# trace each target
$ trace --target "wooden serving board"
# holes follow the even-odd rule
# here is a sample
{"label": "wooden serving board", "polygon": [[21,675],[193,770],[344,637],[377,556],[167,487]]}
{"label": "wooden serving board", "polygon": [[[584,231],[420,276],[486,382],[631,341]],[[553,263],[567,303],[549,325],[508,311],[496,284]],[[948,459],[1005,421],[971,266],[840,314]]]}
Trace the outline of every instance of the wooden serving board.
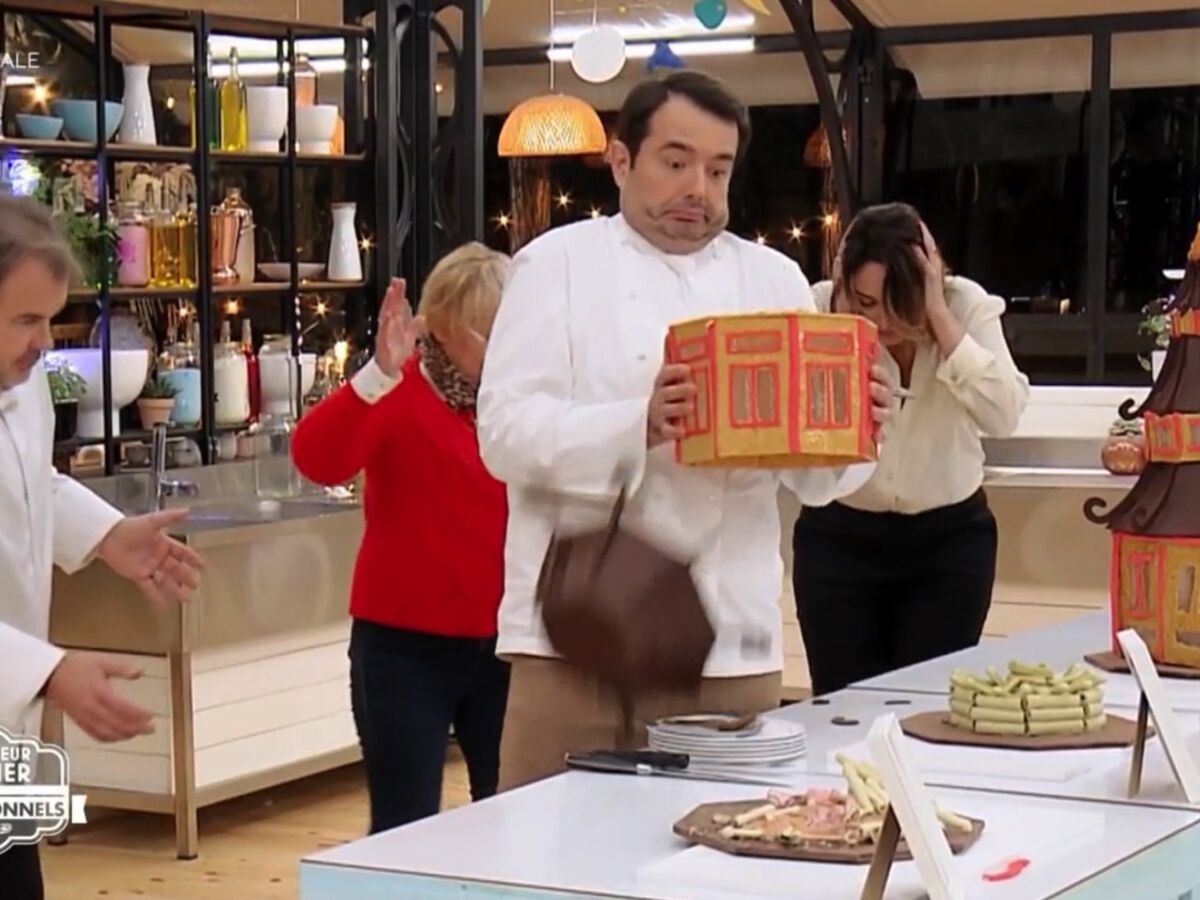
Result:
{"label": "wooden serving board", "polygon": [[938,711],[915,714],[900,721],[902,732],[912,737],[933,743],[979,746],[999,749],[1042,750],[1094,749],[1133,746],[1136,736],[1136,722],[1108,713],[1106,724],[1099,730],[1077,735],[1050,735],[1028,736],[982,734],[966,731],[950,724],[947,713]]}
{"label": "wooden serving board", "polygon": [[[750,839],[734,839],[721,837],[720,832],[724,826],[713,823],[714,816],[723,815],[735,816],[763,806],[764,801],[759,799],[751,801],[712,803],[699,806],[673,826],[674,833],[685,840],[733,855],[801,861],[859,864],[870,864],[875,853],[875,844],[846,845],[831,841],[808,841],[793,845]],[[945,831],[953,853],[960,853],[970,848],[978,840],[984,829],[984,821],[964,816],[973,826],[972,832]],[[898,862],[912,860],[912,855],[903,837],[901,837],[895,858]]]}
{"label": "wooden serving board", "polygon": [[[1105,671],[1116,673],[1130,673],[1130,668],[1122,655],[1112,651],[1105,651],[1085,655],[1084,660]],[[1155,667],[1161,677],[1200,680],[1200,669],[1186,667],[1155,662]]]}

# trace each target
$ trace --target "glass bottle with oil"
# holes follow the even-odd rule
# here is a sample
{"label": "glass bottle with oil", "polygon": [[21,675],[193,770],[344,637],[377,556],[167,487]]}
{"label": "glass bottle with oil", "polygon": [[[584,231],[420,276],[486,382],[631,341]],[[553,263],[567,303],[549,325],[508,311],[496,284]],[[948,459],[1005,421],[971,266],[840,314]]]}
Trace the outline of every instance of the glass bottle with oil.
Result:
{"label": "glass bottle with oil", "polygon": [[245,85],[238,74],[238,58],[236,48],[230,48],[229,63],[230,71],[228,77],[221,82],[219,93],[219,115],[221,148],[226,151],[245,151],[248,146],[248,127]]}
{"label": "glass bottle with oil", "polygon": [[165,211],[158,211],[153,218],[151,226],[151,284],[156,287],[178,287],[180,282],[180,255],[179,244],[180,232],[173,214]]}
{"label": "glass bottle with oil", "polygon": [[198,285],[197,256],[197,220],[194,204],[178,211],[174,217],[177,234],[178,260],[178,270],[177,285],[190,290]]}

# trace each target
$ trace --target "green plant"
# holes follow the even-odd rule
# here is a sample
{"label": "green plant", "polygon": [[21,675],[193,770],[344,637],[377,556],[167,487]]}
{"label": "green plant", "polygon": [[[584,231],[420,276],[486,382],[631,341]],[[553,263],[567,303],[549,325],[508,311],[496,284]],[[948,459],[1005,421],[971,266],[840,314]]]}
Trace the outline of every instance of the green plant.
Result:
{"label": "green plant", "polygon": [[89,287],[100,288],[102,260],[107,259],[107,271],[109,283],[114,283],[118,262],[119,232],[117,225],[111,220],[101,227],[97,215],[70,213],[62,216],[62,227],[71,247],[84,270],[84,278]]}
{"label": "green plant", "polygon": [[177,385],[159,378],[151,378],[146,383],[140,395],[141,399],[173,399],[179,394],[179,389]]}
{"label": "green plant", "polygon": [[55,404],[77,401],[86,393],[86,383],[82,376],[78,373],[66,362],[48,362],[46,368],[52,399]]}
{"label": "green plant", "polygon": [[[1138,334],[1153,336],[1155,350],[1166,350],[1170,342],[1170,317],[1166,311],[1169,301],[1163,297],[1146,305],[1142,310],[1143,318],[1138,327]],[[1139,356],[1139,362],[1144,370],[1152,371],[1152,365],[1149,356]]]}

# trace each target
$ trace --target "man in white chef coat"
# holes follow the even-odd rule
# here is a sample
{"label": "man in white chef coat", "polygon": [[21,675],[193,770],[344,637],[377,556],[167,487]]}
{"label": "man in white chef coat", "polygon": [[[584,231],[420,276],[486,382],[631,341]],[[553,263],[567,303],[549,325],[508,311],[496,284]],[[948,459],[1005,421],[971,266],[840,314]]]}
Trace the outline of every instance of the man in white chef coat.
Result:
{"label": "man in white chef coat", "polygon": [[[535,601],[536,582],[553,530],[594,525],[611,510],[618,468],[631,470],[631,496],[622,522],[695,563],[692,570],[718,634],[699,694],[639,698],[639,721],[701,709],[759,713],[779,705],[783,654],[779,598],[783,579],[777,499],[781,479],[806,504],[823,505],[853,492],[871,476],[873,464],[782,472],[687,468],[674,461],[673,445],[696,392],[685,367],[663,365],[664,338],[671,322],[710,314],[783,308],[816,310],[808,283],[797,265],[783,254],[727,234],[729,180],[750,135],[747,110],[718,81],[689,70],[637,86],[625,100],[609,155],[620,191],[621,214],[554,229],[516,255],[489,343],[478,401],[478,433],[484,463],[509,489],[505,591],[499,615],[498,652],[514,664],[501,751],[501,788],[511,788],[563,770],[564,753],[614,747],[622,727],[617,700],[553,656]],[[886,418],[887,390],[873,383],[876,422]]]}
{"label": "man in white chef coat", "polygon": [[[73,573],[97,558],[136,583],[155,603],[186,599],[197,585],[200,560],[194,551],[166,536],[162,530],[187,515],[184,509],[127,518],[79,483],[54,471],[52,464],[54,413],[41,354],[53,346],[49,323],[63,308],[76,263],[46,208],[32,201],[0,195],[0,662],[0,727],[18,735],[39,735],[42,699],[49,698],[89,735],[100,741],[119,741],[151,731],[150,713],[118,697],[110,679],[137,677],[137,671],[121,661],[100,654],[62,651],[47,642],[53,565]],[[37,846],[14,845],[0,855],[0,896],[14,900],[42,898],[42,880]]]}

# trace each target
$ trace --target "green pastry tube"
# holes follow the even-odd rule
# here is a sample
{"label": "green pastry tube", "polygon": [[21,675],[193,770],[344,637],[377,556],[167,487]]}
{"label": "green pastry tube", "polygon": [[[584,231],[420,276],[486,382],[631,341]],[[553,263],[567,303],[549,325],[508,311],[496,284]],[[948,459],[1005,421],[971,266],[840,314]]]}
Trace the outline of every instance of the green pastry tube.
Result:
{"label": "green pastry tube", "polygon": [[973,723],[975,732],[981,734],[1021,736],[1027,732],[1025,723],[994,722],[977,720]]}
{"label": "green pastry tube", "polygon": [[1023,705],[1021,696],[992,696],[982,695],[976,698],[976,706],[996,709],[1017,710],[1021,710]]}
{"label": "green pastry tube", "polygon": [[1062,722],[1077,721],[1082,722],[1085,718],[1082,706],[1058,708],[1054,707],[1038,708],[1028,710],[1027,714],[1029,723],[1040,722]]}
{"label": "green pastry tube", "polygon": [[1023,698],[1024,706],[1030,710],[1048,708],[1070,708],[1081,709],[1085,702],[1079,695],[1063,694],[1052,694],[1050,695],[1031,695]]}
{"label": "green pastry tube", "polygon": [[1004,709],[996,709],[976,706],[972,711],[971,718],[977,722],[981,721],[1023,724],[1026,720],[1026,715],[1023,709],[1010,710]]}
{"label": "green pastry tube", "polygon": [[949,717],[949,721],[952,726],[967,731],[974,731],[974,722],[969,718],[964,717],[952,712]]}
{"label": "green pastry tube", "polygon": [[1035,736],[1060,735],[1069,735],[1082,734],[1085,729],[1085,722],[1081,719],[1070,722],[1029,722],[1029,734]]}

